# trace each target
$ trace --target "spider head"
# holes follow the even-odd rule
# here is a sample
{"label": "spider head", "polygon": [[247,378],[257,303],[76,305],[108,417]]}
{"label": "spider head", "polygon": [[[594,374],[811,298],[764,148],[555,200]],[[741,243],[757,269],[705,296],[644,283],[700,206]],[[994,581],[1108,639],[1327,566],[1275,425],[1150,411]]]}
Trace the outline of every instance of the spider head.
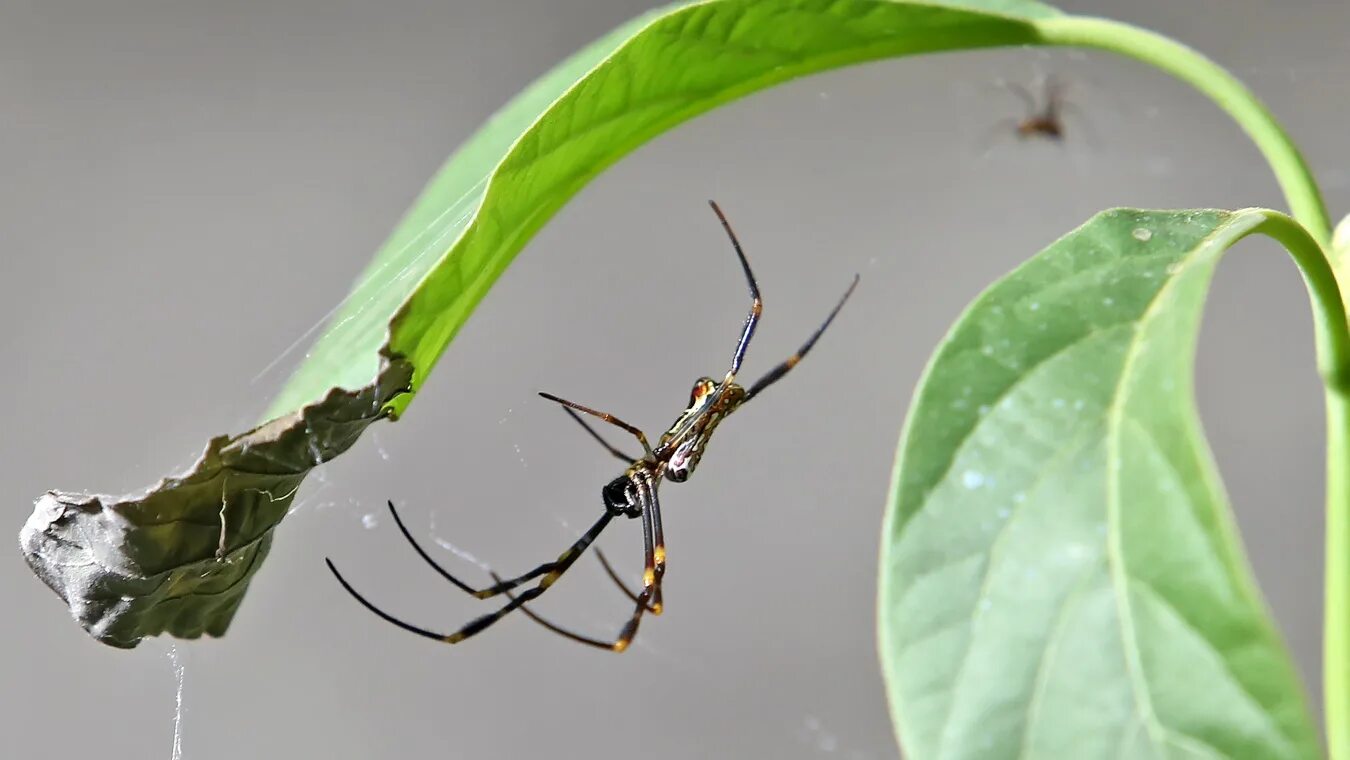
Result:
{"label": "spider head", "polygon": [[633,518],[640,516],[641,509],[631,491],[632,482],[626,473],[613,479],[602,488],[602,499],[607,510],[612,514],[617,516],[621,515]]}

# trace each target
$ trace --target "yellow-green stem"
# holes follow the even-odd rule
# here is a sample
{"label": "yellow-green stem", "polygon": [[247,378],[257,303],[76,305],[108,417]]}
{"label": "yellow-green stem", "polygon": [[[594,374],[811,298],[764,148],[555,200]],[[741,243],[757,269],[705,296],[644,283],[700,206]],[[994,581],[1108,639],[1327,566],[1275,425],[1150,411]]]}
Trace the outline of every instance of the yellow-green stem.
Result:
{"label": "yellow-green stem", "polygon": [[1326,391],[1327,437],[1327,516],[1324,642],[1324,705],[1329,749],[1334,760],[1350,757],[1350,668],[1350,548],[1350,479],[1342,463],[1350,440],[1350,340],[1344,303],[1334,270],[1325,253],[1304,227],[1283,214],[1271,214],[1259,230],[1281,243],[1291,255],[1305,278],[1312,301],[1318,360]]}
{"label": "yellow-green stem", "polygon": [[1350,502],[1350,474],[1346,470],[1344,455],[1350,445],[1350,400],[1344,392],[1330,392],[1327,398],[1327,447],[1328,457],[1326,483],[1328,504],[1326,550],[1324,645],[1324,696],[1329,752],[1334,760],[1350,759],[1350,510],[1344,506]]}

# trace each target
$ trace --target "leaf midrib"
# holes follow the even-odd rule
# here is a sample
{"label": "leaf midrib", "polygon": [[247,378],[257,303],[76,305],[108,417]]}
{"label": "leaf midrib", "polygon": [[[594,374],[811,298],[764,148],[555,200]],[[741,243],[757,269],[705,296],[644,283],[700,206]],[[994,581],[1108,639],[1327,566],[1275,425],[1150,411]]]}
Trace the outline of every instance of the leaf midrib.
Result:
{"label": "leaf midrib", "polygon": [[[1155,316],[1165,298],[1183,278],[1179,272],[1160,287],[1134,325],[1136,339],[1130,342],[1121,369],[1119,383],[1105,411],[1107,442],[1107,522],[1108,528],[1107,557],[1117,610],[1117,616],[1126,668],[1141,721],[1156,746],[1166,746],[1168,734],[1184,735],[1165,726],[1157,718],[1140,660],[1133,610],[1129,600],[1129,579],[1121,543],[1120,516],[1119,446],[1124,417],[1124,398],[1133,379],[1133,367],[1145,342],[1137,335]],[[1228,232],[1236,217],[1230,216],[1195,244],[1187,255],[1178,259],[1178,263],[1185,266],[1207,253],[1219,236]]]}

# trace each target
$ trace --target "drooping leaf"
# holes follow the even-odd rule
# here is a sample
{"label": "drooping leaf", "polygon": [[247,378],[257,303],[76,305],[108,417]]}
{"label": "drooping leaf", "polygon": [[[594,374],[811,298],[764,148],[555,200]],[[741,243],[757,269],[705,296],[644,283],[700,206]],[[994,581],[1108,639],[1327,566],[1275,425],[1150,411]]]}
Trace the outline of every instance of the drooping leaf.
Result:
{"label": "drooping leaf", "polygon": [[97,639],[112,646],[133,647],[144,637],[166,632],[184,638],[223,634],[271,544],[273,529],[284,517],[303,478],[314,467],[347,450],[370,423],[382,416],[386,402],[410,383],[411,367],[402,360],[389,363],[374,384],[356,391],[334,390],[318,401],[236,437],[220,436],[210,441],[196,464],[184,475],[166,479],[142,493],[120,497],[51,491],[41,497],[20,533],[20,544],[32,570],[66,601],[74,617]]}
{"label": "drooping leaf", "polygon": [[1315,758],[1319,743],[1295,670],[1253,583],[1193,402],[1193,360],[1202,307],[1215,264],[1228,246],[1274,219],[1273,211],[1116,211],[1099,215],[998,282],[969,307],[937,350],[916,395],[902,440],[882,542],[879,611],[880,649],[896,728],[909,758]]}
{"label": "drooping leaf", "polygon": [[95,498],[58,492],[42,497],[20,536],[26,558],[37,574],[68,602],[77,621],[105,643],[132,647],[144,636],[165,632],[184,637],[223,633],[299,483],[315,462],[336,457],[384,410],[394,415],[403,411],[418,386],[491,285],[534,233],[591,178],[650,138],[718,105],[796,77],[869,60],[944,50],[1036,43],[1036,21],[1057,15],[1051,7],[1028,0],[949,0],[941,3],[882,0],[712,0],[659,10],[631,22],[567,60],[503,108],[442,168],[381,250],[267,415],[269,422],[240,436],[216,438],[194,469],[135,495]]}

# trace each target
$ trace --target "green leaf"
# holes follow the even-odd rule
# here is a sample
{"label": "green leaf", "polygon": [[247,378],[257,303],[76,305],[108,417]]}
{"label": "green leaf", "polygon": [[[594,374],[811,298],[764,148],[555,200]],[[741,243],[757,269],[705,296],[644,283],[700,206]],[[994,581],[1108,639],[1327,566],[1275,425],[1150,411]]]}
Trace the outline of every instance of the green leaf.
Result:
{"label": "green leaf", "polygon": [[[494,165],[478,214],[469,219],[460,236],[419,283],[391,324],[387,352],[408,358],[414,366],[414,386],[418,385],[490,286],[534,233],[593,177],[646,141],[688,119],[752,92],[808,74],[870,60],[943,50],[1029,43],[1037,38],[1037,28],[1028,20],[1058,15],[1051,7],[1027,0],[921,3],[880,0],[725,0],[699,3],[658,15],[577,81],[569,75],[583,71],[583,65],[570,64],[538,85],[532,99],[548,108],[541,114],[518,103],[493,122],[492,128],[510,129],[511,150],[480,163]],[[441,215],[458,202],[457,190],[438,193],[442,180],[414,207],[414,223],[395,234],[396,239],[426,229],[423,220]],[[416,245],[391,258],[390,270],[402,270]],[[393,402],[400,412],[411,399],[411,393]],[[322,342],[315,352],[316,361],[325,362]],[[606,44],[618,44],[620,35],[613,35]]]}
{"label": "green leaf", "polygon": [[[880,647],[892,713],[908,758],[1105,758],[1164,757],[1315,758],[1321,750],[1297,675],[1253,583],[1193,402],[1193,362],[1202,307],[1214,266],[1226,248],[1253,231],[1271,232],[1288,244],[1293,223],[1271,211],[1112,211],[1099,215],[998,282],[972,304],[937,350],[919,387],[904,433],[882,540],[879,610]],[[1316,268],[1317,246],[1305,235],[1298,240]],[[1331,282],[1329,271],[1316,270],[1308,279]]]}
{"label": "green leaf", "polygon": [[[948,0],[917,3],[886,0],[718,0],[655,10],[622,26],[555,68],[495,115],[439,172],[377,255],[353,293],[270,410],[281,415],[336,385],[350,388],[368,381],[382,352],[410,358],[419,384],[492,284],[534,233],[593,177],[642,144],[683,121],[755,91],[805,75],[862,61],[942,50],[1030,43],[1038,32],[1027,20],[1058,17],[1059,11],[1032,0]],[[394,402],[399,412],[411,401],[411,394]]]}
{"label": "green leaf", "polygon": [[470,139],[436,176],[379,253],[267,415],[272,420],[240,436],[215,438],[192,470],[135,495],[93,498],[55,491],[42,499],[20,535],[27,562],[69,605],[77,621],[103,642],[132,647],[144,636],[166,632],[183,638],[224,632],[300,482],[314,465],[338,455],[373,421],[400,413],[478,302],[534,233],[592,177],[654,136],[719,105],[796,77],[869,60],[943,50],[1034,43],[1039,36],[1033,21],[1059,15],[1049,6],[1026,0],[925,3],[884,0],[713,0],[656,11],[629,23],[564,62],[517,97]]}

